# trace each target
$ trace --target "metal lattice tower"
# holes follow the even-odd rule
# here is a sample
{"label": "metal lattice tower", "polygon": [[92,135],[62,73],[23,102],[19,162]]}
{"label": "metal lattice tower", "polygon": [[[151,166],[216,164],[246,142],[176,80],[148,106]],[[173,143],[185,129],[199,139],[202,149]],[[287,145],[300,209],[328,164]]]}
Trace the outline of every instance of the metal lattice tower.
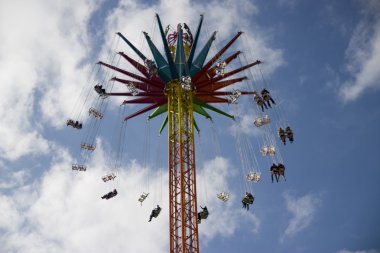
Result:
{"label": "metal lattice tower", "polygon": [[196,176],[196,172],[194,146],[194,130],[193,119],[192,96],[193,91],[181,88],[180,82],[171,82],[166,89],[166,94],[168,98],[168,126],[169,132],[168,136],[169,146],[169,193],[170,241],[170,252],[199,252],[198,228],[197,219]]}

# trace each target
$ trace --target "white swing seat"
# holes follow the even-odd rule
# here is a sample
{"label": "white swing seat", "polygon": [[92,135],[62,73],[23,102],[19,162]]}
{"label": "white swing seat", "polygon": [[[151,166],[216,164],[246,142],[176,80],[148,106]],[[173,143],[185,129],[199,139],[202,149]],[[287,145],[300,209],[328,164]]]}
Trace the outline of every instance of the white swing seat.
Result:
{"label": "white swing seat", "polygon": [[116,179],[116,175],[113,173],[109,174],[108,174],[102,177],[102,180],[105,182],[112,180],[114,180],[115,177]]}
{"label": "white swing seat", "polygon": [[228,201],[229,199],[229,194],[225,192],[220,192],[222,193],[218,193],[217,196],[218,198],[224,202]]}
{"label": "white swing seat", "polygon": [[182,89],[186,90],[188,91],[192,89],[192,80],[190,76],[182,76],[181,79],[181,85]]}
{"label": "white swing seat", "polygon": [[132,83],[130,82],[127,84],[126,85],[128,89],[131,93],[134,97],[135,96],[139,94],[139,92],[135,85]]}
{"label": "white swing seat", "polygon": [[224,62],[219,61],[216,65],[215,72],[216,75],[219,76],[224,76],[225,72],[226,62],[222,61]]}
{"label": "white swing seat", "polygon": [[89,115],[92,115],[90,114],[94,115],[95,118],[100,120],[101,119],[103,118],[103,115],[94,108],[92,106],[89,110]]}
{"label": "white swing seat", "polygon": [[86,166],[85,165],[73,164],[72,165],[72,170],[82,171],[86,171]]}
{"label": "white swing seat", "polygon": [[143,192],[140,196],[138,200],[141,204],[141,206],[143,201],[144,203],[144,200],[148,197],[149,193],[145,193]]}
{"label": "white swing seat", "polygon": [[268,145],[270,146],[264,146],[260,149],[262,150],[260,151],[263,156],[274,156],[276,152],[276,150],[274,146],[272,145]]}
{"label": "white swing seat", "polygon": [[227,97],[228,103],[231,104],[237,104],[237,97],[233,95],[231,95]]}
{"label": "white swing seat", "polygon": [[247,180],[253,182],[259,182],[261,179],[261,173],[257,172],[250,172],[246,177]]}
{"label": "white swing seat", "polygon": [[269,115],[265,115],[262,117],[257,118],[254,122],[254,124],[256,127],[260,127],[262,126],[270,123],[270,120]]}
{"label": "white swing seat", "polygon": [[81,149],[85,149],[90,151],[94,151],[96,148],[96,146],[94,145],[83,143],[81,145]]}

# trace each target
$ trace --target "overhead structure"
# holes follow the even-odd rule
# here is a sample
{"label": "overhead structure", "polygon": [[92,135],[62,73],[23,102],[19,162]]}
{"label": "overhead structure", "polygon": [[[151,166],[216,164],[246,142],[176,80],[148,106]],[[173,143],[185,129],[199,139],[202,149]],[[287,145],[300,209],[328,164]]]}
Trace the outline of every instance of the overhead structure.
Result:
{"label": "overhead structure", "polygon": [[[194,112],[208,119],[212,119],[209,111],[234,119],[234,116],[212,105],[234,103],[242,95],[254,95],[256,91],[244,91],[236,90],[226,91],[222,89],[247,79],[246,75],[230,78],[260,63],[259,59],[241,67],[227,71],[228,64],[235,59],[242,52],[238,51],[222,59],[225,53],[243,32],[238,32],[225,46],[212,57],[208,57],[210,48],[215,39],[216,32],[214,32],[196,56],[196,54],[203,21],[203,15],[200,16],[200,20],[194,36],[186,24],[178,24],[175,31],[164,30],[159,16],[156,14],[157,21],[164,51],[160,52],[158,48],[147,33],[143,32],[153,57],[151,60],[141,52],[121,33],[117,33],[120,37],[136,54],[144,64],[122,52],[118,53],[121,57],[132,65],[140,74],[135,74],[119,67],[102,61],[97,63],[124,76],[110,79],[126,86],[128,92],[108,93],[97,85],[96,90],[102,97],[115,96],[131,97],[122,104],[148,104],[145,107],[125,117],[125,121],[152,110],[148,117],[149,120],[161,114],[166,114],[160,130],[160,134],[167,125],[168,128],[169,164],[169,199],[170,253],[176,253],[199,252],[199,244],[197,211],[196,170],[194,144],[194,131],[200,131],[194,117]],[[228,200],[228,196],[223,197],[224,201]],[[140,198],[139,202],[143,202],[145,198]]]}

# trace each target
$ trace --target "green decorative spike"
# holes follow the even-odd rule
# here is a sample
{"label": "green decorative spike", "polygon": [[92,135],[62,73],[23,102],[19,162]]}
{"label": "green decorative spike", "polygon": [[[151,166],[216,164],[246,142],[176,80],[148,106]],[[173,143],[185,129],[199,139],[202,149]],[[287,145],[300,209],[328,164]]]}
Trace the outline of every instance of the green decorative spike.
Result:
{"label": "green decorative spike", "polygon": [[194,98],[193,99],[193,103],[196,104],[197,104],[205,108],[213,111],[220,114],[228,117],[234,120],[235,120],[235,117],[234,116],[229,114],[210,105],[201,101],[201,100]]}
{"label": "green decorative spike", "polygon": [[193,111],[205,117],[206,118],[211,120],[212,119],[211,117],[200,105],[193,103]]}
{"label": "green decorative spike", "polygon": [[194,126],[197,131],[198,135],[200,132],[200,130],[195,120],[193,120]]}
{"label": "green decorative spike", "polygon": [[160,128],[159,132],[160,136],[162,132],[166,125],[167,125],[168,121],[168,116],[167,114]]}
{"label": "green decorative spike", "polygon": [[149,120],[157,116],[162,114],[163,113],[167,112],[168,105],[167,103],[163,105],[162,105],[157,108],[148,116],[148,120]]}

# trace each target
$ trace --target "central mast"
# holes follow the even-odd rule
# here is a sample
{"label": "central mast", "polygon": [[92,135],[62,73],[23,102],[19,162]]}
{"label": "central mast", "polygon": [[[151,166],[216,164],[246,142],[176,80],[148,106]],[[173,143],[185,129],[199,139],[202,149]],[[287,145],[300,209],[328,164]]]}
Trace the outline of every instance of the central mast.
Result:
{"label": "central mast", "polygon": [[194,145],[194,124],[192,103],[193,91],[191,87],[184,85],[179,81],[172,81],[167,84],[166,93],[168,100],[168,121],[169,171],[169,208],[170,230],[170,253],[176,253],[199,252],[196,191],[196,176]]}

